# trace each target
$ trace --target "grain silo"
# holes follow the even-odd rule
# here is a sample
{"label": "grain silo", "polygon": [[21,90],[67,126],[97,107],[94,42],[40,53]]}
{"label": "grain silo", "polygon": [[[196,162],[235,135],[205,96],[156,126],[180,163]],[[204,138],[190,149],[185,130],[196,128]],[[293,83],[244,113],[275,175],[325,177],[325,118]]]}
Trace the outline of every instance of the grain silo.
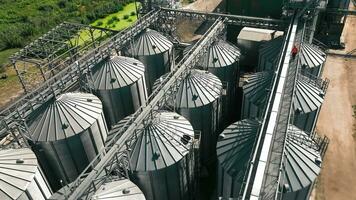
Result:
{"label": "grain silo", "polygon": [[[106,181],[99,187],[96,189],[95,193],[91,196],[90,200],[145,200],[145,197],[141,190],[133,183],[129,180],[124,178],[108,177]],[[66,185],[54,194],[48,199],[53,200],[66,200],[68,197],[69,188],[68,185]]]}
{"label": "grain silo", "polygon": [[170,71],[171,65],[173,61],[173,43],[171,42],[164,36],[158,32],[153,30],[148,29],[141,33],[135,41],[132,47],[129,51],[131,55],[132,55],[143,63],[145,67],[145,77],[148,94],[151,94],[154,81],[161,76],[166,73]]}
{"label": "grain silo", "polygon": [[309,199],[309,196],[313,187],[313,185],[317,177],[320,172],[322,160],[316,144],[307,134],[296,127],[292,125],[289,125],[287,138],[286,142],[285,151],[283,162],[283,172],[281,176],[281,180],[280,185],[282,191],[281,195],[283,200],[302,200]]}
{"label": "grain silo", "polygon": [[280,36],[276,38],[263,44],[259,50],[259,59],[258,64],[257,71],[263,71],[274,70],[277,68],[279,56],[281,51],[284,37]]}
{"label": "grain silo", "polygon": [[249,162],[260,125],[257,121],[248,119],[244,119],[244,120],[236,122],[227,127],[220,135],[218,140],[216,149],[218,160],[218,172],[217,197],[219,198],[228,199],[232,198],[237,199],[242,185],[245,172],[249,163]]}
{"label": "grain silo", "polygon": [[51,196],[52,192],[48,183],[40,167],[36,157],[34,153],[30,149],[26,148],[20,149],[12,149],[0,150],[0,199],[3,200],[46,200]]}
{"label": "grain silo", "polygon": [[52,187],[55,191],[61,187],[60,180],[62,180],[63,184],[67,184],[75,180],[82,171],[98,153],[103,148],[108,132],[104,116],[101,102],[97,97],[92,94],[82,93],[66,93],[57,97],[51,101],[42,109],[31,123],[29,128],[30,142]]}
{"label": "grain silo", "polygon": [[259,118],[263,115],[263,110],[267,101],[269,90],[270,90],[274,73],[272,72],[259,72],[251,74],[246,74],[240,79],[243,83],[243,94],[241,118],[243,119],[248,118],[252,119],[255,118]]}
{"label": "grain silo", "polygon": [[325,60],[326,60],[326,55],[324,51],[317,46],[312,44],[304,43],[301,44],[299,56],[301,61],[302,68],[302,72],[306,74],[307,75],[312,75],[317,77],[321,76]]}
{"label": "grain silo", "polygon": [[177,112],[179,113],[190,121],[195,130],[201,132],[200,152],[200,156],[202,163],[207,164],[211,159],[215,157],[215,150],[218,133],[218,131],[222,123],[221,102],[222,84],[218,77],[207,71],[197,70],[191,70],[185,79],[180,84],[177,92],[175,98],[174,106]]}
{"label": "grain silo", "polygon": [[322,85],[317,81],[307,77],[300,74],[297,81],[295,93],[295,96],[293,100],[293,106],[295,111],[294,116],[293,124],[299,128],[309,133],[314,131],[319,114],[324,98],[325,94],[322,89]]}
{"label": "grain silo", "polygon": [[184,117],[172,112],[162,111],[157,113],[154,119],[146,124],[142,127],[138,127],[136,134],[137,138],[134,143],[130,155],[130,163],[131,171],[130,179],[141,189],[148,200],[180,200],[193,199],[195,178],[195,162],[193,150],[194,133],[192,125]]}
{"label": "grain silo", "polygon": [[102,101],[106,120],[109,128],[120,120],[133,113],[144,104],[147,98],[147,92],[145,82],[144,73],[145,69],[143,64],[139,61],[135,59],[121,56],[110,56],[97,65],[93,76],[92,85],[94,94],[98,96]]}
{"label": "grain silo", "polygon": [[219,78],[222,82],[225,90],[225,94],[222,98],[222,110],[224,121],[224,125],[227,125],[234,121],[235,116],[237,107],[237,93],[239,78],[239,68],[240,50],[236,47],[221,39],[212,44],[204,56],[200,64],[203,69],[207,70]]}

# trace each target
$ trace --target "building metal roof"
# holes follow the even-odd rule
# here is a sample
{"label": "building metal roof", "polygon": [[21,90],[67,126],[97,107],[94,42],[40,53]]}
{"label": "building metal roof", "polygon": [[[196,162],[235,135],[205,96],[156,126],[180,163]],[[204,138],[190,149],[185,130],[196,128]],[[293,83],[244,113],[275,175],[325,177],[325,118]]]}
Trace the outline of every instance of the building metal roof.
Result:
{"label": "building metal roof", "polygon": [[244,120],[236,122],[227,127],[220,135],[217,144],[217,156],[220,164],[224,170],[233,177],[243,174],[251,154],[253,150],[253,146],[255,141],[260,124],[256,120],[244,119]]}
{"label": "building metal roof", "polygon": [[300,56],[299,54],[301,61],[302,65],[305,65],[310,68],[316,67],[321,65],[325,62],[326,58],[326,53],[318,47],[312,44],[304,43],[301,45]]}
{"label": "building metal roof", "polygon": [[142,33],[141,33],[135,41],[134,44],[134,51],[135,49],[134,55],[142,56],[159,54],[165,52],[169,50],[173,47],[173,43],[167,38],[160,33],[154,30],[148,29],[147,29]]}
{"label": "building metal roof", "polygon": [[176,107],[181,108],[191,108],[203,106],[208,104],[214,101],[221,96],[222,86],[222,82],[216,76],[209,72],[201,70],[191,70],[186,78],[181,82],[175,99]]}
{"label": "building metal roof", "polygon": [[63,139],[68,138],[75,135],[80,133],[88,128],[101,116],[102,112],[102,104],[100,100],[95,95],[86,93],[66,93],[59,96],[51,102],[30,126],[30,132],[32,141],[55,141]]}
{"label": "building metal roof", "polygon": [[94,195],[90,198],[93,200],[145,200],[145,197],[142,191],[133,183],[129,180],[127,179],[123,179],[121,180],[117,180],[108,182],[101,185]]}
{"label": "building metal roof", "polygon": [[247,74],[243,76],[244,82],[243,88],[243,92],[246,98],[254,104],[256,105],[260,105],[266,102],[266,101],[268,97],[268,93],[271,86],[272,80],[274,73],[269,71],[265,71],[263,72],[259,72],[251,74]]}
{"label": "building metal roof", "polygon": [[130,157],[131,169],[135,171],[150,171],[162,169],[172,165],[179,161],[189,152],[194,135],[193,127],[187,119],[175,113],[163,111],[157,114],[154,119],[142,128],[137,130],[138,137],[133,146]]}
{"label": "building metal roof", "polygon": [[241,54],[240,50],[236,47],[221,39],[212,44],[209,48],[208,50],[203,57],[203,60],[201,65],[204,67],[212,68],[216,68],[229,66],[237,62],[240,58]]}
{"label": "building metal roof", "polygon": [[9,199],[19,199],[23,194],[35,177],[36,173],[39,173],[39,164],[35,155],[31,150],[27,148],[21,149],[12,149],[0,150],[0,199],[4,200]]}
{"label": "building metal roof", "polygon": [[93,75],[93,83],[94,89],[101,90],[107,90],[121,88],[130,85],[138,80],[144,76],[145,67],[141,62],[133,58],[126,57],[120,56],[111,56],[99,63],[97,67],[97,71]]}
{"label": "building metal roof", "polygon": [[320,172],[321,168],[321,160],[320,155],[313,140],[304,132],[293,125],[289,125],[287,138],[286,145],[284,162],[285,172],[284,181],[283,179],[284,184],[288,183],[291,192],[295,192],[312,184],[317,177]]}
{"label": "building metal roof", "polygon": [[320,86],[316,84],[315,80],[312,80],[311,78],[304,76],[300,73],[299,75],[296,86],[295,97],[293,100],[294,108],[295,110],[299,109],[298,110],[303,113],[308,113],[313,111],[319,108],[322,104],[324,100],[324,93]]}

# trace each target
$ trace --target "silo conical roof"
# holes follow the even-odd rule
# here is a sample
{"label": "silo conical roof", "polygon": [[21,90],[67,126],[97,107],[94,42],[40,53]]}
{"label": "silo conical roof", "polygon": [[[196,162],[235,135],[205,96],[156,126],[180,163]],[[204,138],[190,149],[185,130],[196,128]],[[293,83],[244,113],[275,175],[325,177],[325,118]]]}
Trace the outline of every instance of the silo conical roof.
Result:
{"label": "silo conical roof", "polygon": [[113,89],[120,88],[130,85],[138,80],[144,76],[145,67],[141,62],[133,58],[126,57],[120,56],[111,56],[102,61],[99,65],[97,71],[93,75],[93,83],[94,89],[103,90]]}
{"label": "silo conical roof", "polygon": [[299,129],[293,125],[289,125],[287,138],[285,150],[285,154],[284,163],[285,171],[284,184],[288,183],[289,187],[292,192],[297,191],[308,186],[312,184],[317,177],[320,172],[321,168],[321,162],[320,153],[316,149],[316,145],[312,139],[303,131]]}
{"label": "silo conical roof", "polygon": [[254,104],[256,105],[260,105],[267,101],[268,95],[268,93],[271,86],[273,76],[273,72],[269,72],[265,71],[266,72],[259,72],[251,74],[248,74],[244,75],[245,83],[243,86],[243,92],[246,98]]}
{"label": "silo conical roof", "polygon": [[305,65],[310,68],[316,67],[321,65],[325,62],[326,58],[326,56],[325,52],[318,47],[312,44],[304,43],[301,46],[301,56],[300,54],[301,64],[304,65]]}
{"label": "silo conical roof", "polygon": [[[265,61],[276,62],[279,57],[280,52],[281,52],[283,41],[284,36],[280,36],[276,38],[267,42],[262,45],[259,51],[260,61],[261,64],[266,64],[262,62]],[[262,67],[261,65],[260,68]]]}
{"label": "silo conical roof", "polygon": [[130,180],[126,179],[122,179],[120,180],[116,180],[105,183],[99,187],[99,188],[92,197],[91,199],[94,200],[145,200],[145,197],[142,191],[133,183]]}
{"label": "silo conical roof", "polygon": [[244,173],[244,169],[248,161],[253,150],[253,146],[255,141],[260,124],[255,120],[246,119],[234,123],[229,126],[221,133],[220,138],[217,143],[217,156],[220,164],[227,173],[234,177],[241,173]]}
{"label": "silo conical roof", "polygon": [[176,97],[175,104],[176,102],[176,107],[181,108],[191,108],[203,106],[208,104],[214,101],[221,96],[222,86],[222,82],[216,76],[209,72],[200,70],[191,70],[187,76],[180,84]]}
{"label": "silo conical roof", "polygon": [[35,155],[31,150],[27,148],[21,149],[12,149],[0,150],[0,196],[2,200],[11,199],[19,199],[28,188],[33,180],[34,181],[36,173],[39,173],[39,164]]}
{"label": "silo conical roof", "polygon": [[141,33],[135,41],[134,44],[134,55],[143,55],[141,56],[159,54],[165,52],[169,50],[173,47],[173,43],[167,38],[160,33],[154,30],[148,29],[147,29],[142,33]]}
{"label": "silo conical roof", "polygon": [[66,93],[57,97],[51,102],[30,126],[31,140],[36,141],[55,141],[63,139],[68,138],[75,135],[80,133],[88,128],[101,116],[102,112],[102,103],[95,95],[86,93]]}
{"label": "silo conical roof", "polygon": [[208,50],[203,57],[202,65],[203,67],[214,68],[225,67],[231,65],[235,63],[239,60],[241,54],[239,49],[236,47],[221,39],[212,44],[209,48]]}
{"label": "silo conical roof", "polygon": [[130,157],[131,169],[135,171],[150,171],[162,169],[172,165],[181,160],[189,151],[194,135],[193,127],[188,120],[178,114],[171,112],[159,112],[151,122],[141,129],[138,129],[138,137],[136,140]]}
{"label": "silo conical roof", "polygon": [[321,88],[317,85],[315,81],[308,77],[299,74],[299,77],[297,81],[296,88],[295,96],[293,100],[294,108],[299,110],[303,113],[308,113],[313,111],[317,109],[322,105],[324,98],[324,93]]}

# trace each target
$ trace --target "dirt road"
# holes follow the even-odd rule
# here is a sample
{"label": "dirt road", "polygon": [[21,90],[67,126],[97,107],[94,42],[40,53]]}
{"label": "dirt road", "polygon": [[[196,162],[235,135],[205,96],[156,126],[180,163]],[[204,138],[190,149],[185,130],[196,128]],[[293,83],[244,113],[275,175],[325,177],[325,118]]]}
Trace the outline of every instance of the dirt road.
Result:
{"label": "dirt road", "polygon": [[[347,59],[340,57],[328,56],[323,75],[323,76],[331,80],[320,115],[317,126],[317,131],[321,134],[327,135],[331,141],[323,163],[323,168],[314,192],[313,198],[317,200],[352,200],[356,199],[356,134],[355,126],[356,118],[352,116],[354,115],[352,105],[356,105],[356,59]],[[346,47],[344,52],[348,52],[356,48],[356,16],[348,17],[344,32]]]}

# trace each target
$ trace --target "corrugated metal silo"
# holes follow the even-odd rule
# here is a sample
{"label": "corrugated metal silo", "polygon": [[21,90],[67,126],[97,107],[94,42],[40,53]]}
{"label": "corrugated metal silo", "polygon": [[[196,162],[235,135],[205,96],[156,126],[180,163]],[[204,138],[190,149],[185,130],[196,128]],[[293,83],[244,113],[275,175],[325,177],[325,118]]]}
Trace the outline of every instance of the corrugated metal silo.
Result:
{"label": "corrugated metal silo", "polygon": [[147,30],[140,34],[134,43],[133,48],[129,50],[132,55],[139,60],[145,65],[145,77],[148,94],[151,94],[154,81],[161,76],[166,73],[170,71],[171,64],[173,61],[173,43],[168,40],[165,36],[156,31],[147,29]]}
{"label": "corrugated metal silo", "polygon": [[144,76],[145,69],[143,64],[139,61],[135,59],[121,56],[112,56],[99,63],[93,75],[93,81],[92,85],[94,92],[102,101],[107,124],[109,128],[120,120],[133,113],[147,100],[147,93]]}
{"label": "corrugated metal silo", "polygon": [[218,132],[222,121],[221,102],[222,84],[218,77],[209,72],[200,70],[191,70],[191,71],[184,80],[180,83],[178,91],[175,97],[174,108],[175,106],[176,111],[189,120],[196,131],[201,131],[200,154],[201,161],[206,164],[213,158],[215,157],[215,151]]}
{"label": "corrugated metal silo", "polygon": [[221,39],[212,44],[204,56],[200,65],[219,78],[222,82],[226,91],[226,95],[222,97],[223,106],[222,107],[222,111],[224,119],[224,124],[227,125],[234,121],[234,114],[236,114],[237,104],[237,93],[239,78],[239,60],[241,55],[240,50],[236,47]]}
{"label": "corrugated metal silo", "polygon": [[302,71],[308,75],[310,74],[315,76],[317,77],[321,76],[321,75],[323,68],[324,63],[326,59],[326,55],[324,51],[318,47],[314,45],[306,43],[303,43],[300,48],[300,56],[302,67]]}
{"label": "corrugated metal silo", "polygon": [[192,125],[183,117],[175,113],[163,111],[158,113],[154,119],[143,127],[137,129],[137,137],[130,153],[130,162],[131,172],[130,179],[141,189],[148,200],[180,200],[193,199],[194,192],[195,170],[195,161],[193,151],[193,145],[194,133]]}
{"label": "corrugated metal silo", "polygon": [[309,133],[313,132],[315,128],[318,117],[324,98],[324,93],[320,86],[316,81],[302,75],[299,75],[296,86],[295,96],[293,100],[293,104],[295,112],[294,115],[294,120],[293,124],[299,128]]}
{"label": "corrugated metal silo", "polygon": [[39,114],[30,125],[29,130],[31,143],[36,154],[52,187],[55,191],[61,187],[60,180],[67,184],[75,180],[82,171],[98,153],[104,147],[104,143],[106,139],[108,130],[106,125],[101,102],[97,97],[92,94],[80,93],[67,93],[59,96],[48,104]]}
{"label": "corrugated metal silo", "polygon": [[0,199],[3,200],[46,200],[51,196],[52,192],[48,183],[40,167],[35,154],[31,150],[27,148],[21,149],[12,149],[0,150]]}
{"label": "corrugated metal silo", "polygon": [[288,129],[288,134],[285,148],[284,163],[284,173],[282,174],[280,186],[283,191],[282,195],[282,199],[287,200],[303,200],[308,199],[313,185],[317,177],[320,172],[321,166],[321,159],[320,154],[317,150],[318,148],[315,143],[307,134],[291,124]]}
{"label": "corrugated metal silo", "polygon": [[263,110],[268,97],[269,89],[271,88],[272,80],[274,73],[272,72],[256,72],[258,73],[248,74],[244,75],[241,81],[243,81],[243,99],[241,117],[242,119],[249,118],[251,119],[256,118],[260,118],[263,113]]}
{"label": "corrugated metal silo", "polygon": [[281,36],[274,39],[263,44],[259,50],[259,61],[257,69],[257,71],[263,71],[272,70],[276,69],[276,65],[278,64],[278,60],[280,52],[281,52],[283,41],[283,36]]}
{"label": "corrugated metal silo", "polygon": [[254,144],[257,137],[257,133],[260,125],[257,121],[248,119],[236,122],[227,127],[220,135],[217,144],[216,150],[218,159],[218,177],[217,194],[218,198],[228,199],[232,198],[237,199],[241,188],[245,172],[249,163],[249,160],[252,153]]}

